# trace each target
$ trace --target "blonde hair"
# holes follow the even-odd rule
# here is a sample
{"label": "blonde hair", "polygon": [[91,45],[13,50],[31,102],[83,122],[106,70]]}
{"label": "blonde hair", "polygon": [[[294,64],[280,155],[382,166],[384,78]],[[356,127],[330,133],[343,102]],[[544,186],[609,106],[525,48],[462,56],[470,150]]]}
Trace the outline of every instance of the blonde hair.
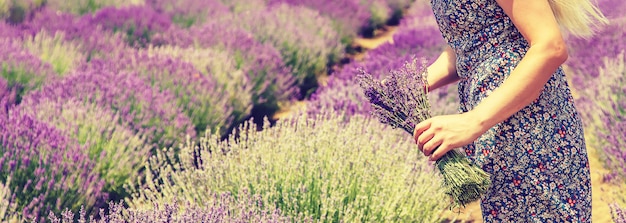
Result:
{"label": "blonde hair", "polygon": [[548,0],[558,23],[565,30],[574,35],[581,37],[589,37],[593,35],[597,28],[601,27],[603,25],[608,24],[608,20],[596,6],[589,0]]}

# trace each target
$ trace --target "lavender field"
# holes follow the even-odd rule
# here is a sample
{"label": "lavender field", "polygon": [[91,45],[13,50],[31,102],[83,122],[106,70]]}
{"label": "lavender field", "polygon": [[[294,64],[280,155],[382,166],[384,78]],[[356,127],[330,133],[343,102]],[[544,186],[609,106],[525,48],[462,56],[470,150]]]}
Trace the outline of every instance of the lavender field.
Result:
{"label": "lavender field", "polygon": [[[441,176],[419,152],[409,135],[378,122],[356,79],[359,68],[379,79],[415,57],[433,61],[445,45],[426,0],[37,0],[0,0],[0,152],[0,218],[2,222],[446,222],[456,221],[481,222],[476,205],[468,206],[459,215],[450,211],[450,203],[440,188]],[[599,5],[611,22],[590,39],[567,37],[570,56],[564,67],[575,95],[576,105],[583,116],[592,169],[594,222],[626,222],[626,40],[626,4],[621,0],[599,0]],[[430,92],[433,115],[457,113],[458,105],[456,85]],[[369,41],[383,44],[358,45]]]}

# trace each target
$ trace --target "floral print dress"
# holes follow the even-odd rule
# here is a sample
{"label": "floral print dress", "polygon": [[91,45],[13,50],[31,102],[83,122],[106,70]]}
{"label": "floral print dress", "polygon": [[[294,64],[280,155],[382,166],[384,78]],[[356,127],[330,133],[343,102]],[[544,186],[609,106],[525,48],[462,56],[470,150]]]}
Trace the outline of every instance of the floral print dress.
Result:
{"label": "floral print dress", "polygon": [[[490,129],[473,143],[463,148],[471,161],[491,174],[492,186],[481,201],[484,222],[591,222],[591,186],[589,166],[581,120],[573,104],[573,99],[563,72],[559,67],[544,87],[539,98],[506,120]],[[495,0],[430,0],[433,11],[443,36],[456,53],[457,58],[456,65],[459,78],[460,112],[470,111],[499,86],[508,76],[525,54],[529,47],[527,42]]]}

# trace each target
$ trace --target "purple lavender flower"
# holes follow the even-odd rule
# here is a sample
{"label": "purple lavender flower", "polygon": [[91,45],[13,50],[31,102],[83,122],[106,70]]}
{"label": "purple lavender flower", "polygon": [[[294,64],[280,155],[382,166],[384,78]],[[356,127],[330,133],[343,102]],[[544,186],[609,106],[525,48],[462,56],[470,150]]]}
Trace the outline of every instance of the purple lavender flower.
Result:
{"label": "purple lavender flower", "polygon": [[126,51],[110,54],[108,59],[101,59],[93,60],[88,63],[84,63],[78,70],[80,72],[98,72],[103,70],[107,70],[114,73],[121,72],[132,72],[137,74],[139,78],[151,86],[161,91],[168,91],[174,96],[176,105],[190,118],[197,135],[203,135],[206,130],[226,134],[227,129],[231,126],[236,118],[232,106],[224,90],[223,86],[218,85],[216,81],[210,77],[204,75],[190,64],[179,60],[157,55],[151,56],[144,52],[132,49],[127,49]]}
{"label": "purple lavender flower", "polygon": [[364,62],[358,65],[364,67],[371,73],[375,75],[382,72],[386,72],[388,66],[402,62],[409,57],[413,56],[427,58],[435,58],[441,53],[444,48],[445,44],[439,30],[435,27],[426,27],[422,28],[405,30],[399,30],[393,37],[392,43],[384,44],[368,52],[364,60]]}
{"label": "purple lavender flower", "polygon": [[0,160],[0,177],[2,181],[8,184],[13,194],[9,202],[17,207],[20,213],[14,213],[25,219],[34,219],[41,222],[49,211],[58,211],[68,208],[75,210],[82,205],[90,209],[99,201],[106,199],[106,195],[101,191],[104,183],[93,170],[94,164],[75,141],[66,137],[63,133],[52,127],[37,120],[31,116],[12,109],[7,116],[0,116],[0,149],[2,153]]}
{"label": "purple lavender flower", "polygon": [[45,6],[43,9],[37,11],[33,16],[17,26],[16,29],[19,29],[21,38],[32,38],[42,32],[53,34],[62,33],[65,41],[72,43],[72,45],[78,46],[78,50],[89,59],[106,57],[112,53],[121,51],[127,46],[122,35],[106,29],[100,25],[92,22],[92,15],[86,15],[81,17],[77,17],[72,14],[55,11]]}
{"label": "purple lavender flower", "polygon": [[11,25],[3,21],[0,21],[0,38],[6,38],[10,39],[17,38],[21,35],[19,30],[14,27],[16,26],[12,25]]}
{"label": "purple lavender flower", "polygon": [[624,133],[626,132],[626,105],[624,98],[626,98],[626,67],[625,69],[626,60],[623,53],[615,57],[605,57],[599,59],[602,63],[597,70],[598,76],[582,76],[580,79],[584,81],[586,88],[577,89],[580,95],[576,100],[576,105],[580,108],[580,112],[583,118],[583,122],[589,131],[594,133],[590,139],[589,144],[596,148],[600,149],[604,163],[611,171],[610,175],[605,176],[605,180],[611,180],[622,182],[626,179],[626,146],[626,142]]}
{"label": "purple lavender flower", "polygon": [[613,221],[616,223],[626,223],[626,207],[620,206],[619,204],[615,203],[611,204],[610,203],[610,208],[612,216]]}
{"label": "purple lavender flower", "polygon": [[424,29],[429,27],[433,28],[437,28],[438,26],[431,8],[427,1],[418,1],[411,4],[404,14],[397,27],[398,32],[404,32],[410,30],[420,29]]}
{"label": "purple lavender flower", "polygon": [[227,13],[230,9],[227,7],[218,0],[180,0],[176,1],[166,0],[146,0],[145,4],[154,8],[157,12],[166,14],[171,18],[172,22],[184,28],[187,28],[196,25],[203,24],[206,20],[215,16],[220,13]]}
{"label": "purple lavender flower", "polygon": [[251,86],[252,98],[253,104],[258,107],[266,107],[273,110],[277,109],[277,103],[281,101],[285,101],[293,99],[298,93],[295,81],[290,69],[283,61],[279,52],[271,44],[258,42],[251,33],[225,24],[210,22],[201,26],[192,27],[188,30],[173,28],[163,34],[157,35],[153,38],[153,43],[157,45],[173,45],[187,48],[192,47],[222,50],[228,52],[233,55],[238,67],[244,72]]}
{"label": "purple lavender flower", "polygon": [[[412,135],[416,124],[430,118],[430,105],[427,97],[426,68],[423,61],[422,66],[418,65],[416,59],[410,61],[402,68],[392,71],[380,81],[375,80],[371,75],[362,69],[361,74],[357,77],[365,95],[373,107],[373,115],[377,117],[380,122],[403,130]],[[479,199],[489,187],[490,183],[489,175],[478,167],[470,164],[466,157],[456,150],[451,150],[435,163],[443,177],[442,187],[446,194],[450,196],[456,205],[463,206]]]}
{"label": "purple lavender flower", "polygon": [[46,85],[39,91],[33,92],[24,103],[35,104],[39,102],[51,99],[56,100],[72,100],[85,101],[109,108],[119,113],[121,119],[119,124],[126,123],[137,134],[145,136],[145,140],[157,148],[171,147],[187,136],[194,138],[196,136],[191,122],[176,105],[174,96],[168,91],[161,91],[147,84],[134,73],[115,73],[103,70],[91,72],[79,72],[58,81],[52,82]]}
{"label": "purple lavender flower", "polygon": [[618,0],[599,0],[598,2],[597,0],[598,7],[600,10],[607,18],[612,19],[624,19],[623,9],[626,7],[626,2]]}
{"label": "purple lavender flower", "polygon": [[373,110],[371,105],[364,96],[362,90],[354,80],[333,79],[328,81],[328,83],[317,89],[315,93],[311,95],[310,101],[307,105],[307,114],[314,115],[324,114],[328,110],[336,111],[342,113],[347,117],[351,117],[355,115],[360,115],[369,116]]}
{"label": "purple lavender flower", "polygon": [[0,116],[6,116],[11,105],[14,105],[16,100],[16,89],[12,88],[9,87],[5,79],[4,78],[0,78]]}
{"label": "purple lavender flower", "polygon": [[367,28],[370,16],[370,12],[366,5],[360,4],[359,0],[319,1],[321,0],[269,0],[267,4],[271,5],[283,3],[296,6],[304,6],[319,11],[321,15],[327,16],[333,20],[336,28],[336,31],[342,34],[343,38],[349,38],[344,40],[344,44],[348,41],[362,30]]}
{"label": "purple lavender flower", "polygon": [[106,183],[104,190],[116,196],[124,193],[123,185],[127,183],[133,183],[138,180],[144,163],[150,155],[151,146],[144,141],[144,136],[136,134],[129,130],[126,123],[118,123],[120,113],[112,111],[109,107],[101,107],[88,101],[73,98],[63,99],[56,97],[41,98],[37,101],[26,98],[22,104],[14,109],[32,116],[45,123],[55,127],[68,137],[74,139],[85,148],[81,153],[89,156],[95,163],[94,169]]}
{"label": "purple lavender flower", "polygon": [[626,48],[626,44],[623,40],[626,36],[626,21],[623,19],[611,19],[609,25],[606,26],[592,37],[587,39],[572,37],[568,39],[569,51],[569,58],[565,64],[577,75],[573,75],[573,85],[579,89],[592,88],[595,86],[585,84],[584,78],[588,76],[589,77],[594,78],[598,77],[599,73],[598,67],[602,67],[603,63],[602,58],[607,57],[616,57]]}
{"label": "purple lavender flower", "polygon": [[431,117],[430,106],[426,92],[427,84],[425,78],[425,67],[417,67],[416,59],[398,70],[394,70],[381,81],[376,81],[373,76],[364,70],[360,70],[361,74],[357,76],[360,85],[366,98],[369,100],[374,110],[372,114],[378,118],[382,123],[390,125],[395,128],[400,128],[411,134],[416,124]]}
{"label": "purple lavender flower", "polygon": [[0,39],[0,73],[6,82],[6,87],[15,93],[14,97],[11,101],[15,103],[19,103],[23,95],[31,91],[39,88],[44,82],[54,80],[57,78],[53,69],[49,64],[44,63],[37,57],[24,50],[21,46],[21,41],[9,39]]}
{"label": "purple lavender flower", "polygon": [[105,213],[104,210],[100,210],[99,220],[89,220],[88,216],[82,210],[77,217],[71,210],[64,210],[59,219],[54,212],[50,212],[48,219],[54,223],[67,223],[74,222],[74,219],[78,218],[79,222],[100,223],[152,222],[169,222],[176,223],[199,222],[219,223],[220,222],[262,222],[267,223],[294,222],[312,222],[312,219],[304,219],[293,217],[284,216],[279,209],[270,204],[264,204],[259,196],[255,196],[244,190],[235,196],[229,193],[214,193],[213,202],[208,202],[202,205],[195,205],[189,202],[181,204],[175,202],[171,203],[155,203],[151,209],[147,210],[138,210],[125,208],[123,204],[111,202],[109,204],[109,213]]}
{"label": "purple lavender flower", "polygon": [[71,13],[77,15],[91,14],[95,13],[103,8],[108,7],[121,7],[137,5],[143,5],[144,1],[142,0],[74,0],[70,1],[64,0],[44,0],[45,6],[50,8],[55,11],[58,11],[66,13]]}
{"label": "purple lavender flower", "polygon": [[[317,75],[326,74],[328,66],[337,62],[342,51],[346,47],[340,41],[340,37],[332,27],[332,21],[328,18],[321,16],[317,11],[301,6],[292,6],[285,4],[279,4],[265,9],[244,11],[221,17],[220,21],[248,31],[258,40],[263,43],[269,43],[280,51],[285,62],[291,68],[297,83],[307,90],[314,88],[316,84]],[[302,92],[306,95],[311,92]]]}
{"label": "purple lavender flower", "polygon": [[126,40],[130,46],[144,46],[150,42],[153,34],[167,30],[171,25],[170,19],[165,15],[157,12],[150,7],[146,6],[130,6],[121,8],[110,7],[102,8],[92,17],[84,17],[89,20],[89,24],[100,25],[106,29],[115,32],[121,32],[126,34]]}
{"label": "purple lavender flower", "polygon": [[0,7],[0,20],[6,21],[13,24],[17,24],[21,22],[25,19],[32,15],[35,10],[41,7],[44,3],[43,1],[25,0],[19,1],[3,1]]}

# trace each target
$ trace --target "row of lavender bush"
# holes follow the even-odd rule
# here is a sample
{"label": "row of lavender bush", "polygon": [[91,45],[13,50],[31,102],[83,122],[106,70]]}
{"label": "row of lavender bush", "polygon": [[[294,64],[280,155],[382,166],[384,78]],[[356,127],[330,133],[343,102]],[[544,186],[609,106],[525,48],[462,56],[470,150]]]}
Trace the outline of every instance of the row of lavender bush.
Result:
{"label": "row of lavender bush", "polygon": [[[0,119],[3,131],[2,187],[4,219],[44,218],[48,212],[58,213],[66,207],[77,213],[81,205],[89,215],[109,201],[124,198],[130,208],[113,205],[110,214],[103,214],[103,219],[114,221],[143,219],[185,221],[194,213],[204,216],[195,218],[210,221],[262,219],[269,222],[298,221],[406,221],[437,222],[445,202],[429,197],[437,193],[429,169],[423,167],[412,146],[397,135],[380,133],[381,126],[369,117],[369,107],[354,79],[356,69],[361,67],[379,77],[414,56],[433,59],[445,45],[425,3],[401,0],[377,1],[341,0],[332,4],[303,0],[204,1],[196,0],[171,1],[161,0],[131,1],[31,1],[1,3],[0,16],[9,22],[0,24],[2,75],[0,82]],[[613,0],[602,0],[600,5],[609,15],[613,24],[592,40],[573,39],[569,66],[576,75],[573,83],[582,96],[576,100],[586,118],[587,129],[599,134],[592,139],[593,145],[602,150],[604,159],[613,172],[607,178],[624,185],[624,157],[624,58],[614,46],[623,35],[624,18],[614,9],[624,3]],[[259,108],[276,110],[280,102],[311,94],[317,82],[340,57],[350,38],[362,34],[404,11],[410,15],[402,20],[391,42],[369,52],[363,61],[355,61],[334,74],[311,97],[307,114],[320,116],[312,120],[301,118],[282,121],[275,128],[259,133],[248,133],[248,129],[240,129],[243,138],[232,138],[225,143],[219,140]],[[431,92],[434,113],[444,114],[457,112],[455,86]],[[614,204],[615,222],[623,221],[623,207]],[[71,222],[71,211],[60,217],[51,216],[49,220]],[[175,146],[185,136],[194,137],[209,136]],[[413,159],[394,162],[398,154]],[[582,50],[598,46],[607,51]],[[196,207],[178,208],[177,203]],[[149,170],[142,176],[144,163]],[[158,154],[148,161],[149,153]],[[237,203],[230,206],[224,199]],[[407,164],[390,168],[399,162]],[[371,144],[373,138],[382,143]]]}
{"label": "row of lavender bush", "polygon": [[[3,157],[0,161],[3,194],[2,220],[43,221],[49,212],[59,213],[66,208],[75,212],[82,206],[85,214],[91,214],[112,200],[128,199],[128,203],[138,203],[128,197],[130,192],[141,195],[146,182],[154,186],[166,177],[192,173],[205,168],[200,165],[184,167],[186,171],[168,172],[158,166],[149,166],[159,181],[151,182],[145,178],[145,164],[152,153],[174,146],[186,137],[194,139],[205,134],[222,139],[240,123],[248,119],[254,109],[278,110],[279,103],[304,97],[316,87],[317,78],[330,72],[329,68],[341,58],[348,41],[368,27],[380,27],[386,21],[404,11],[411,1],[346,1],[365,13],[357,18],[311,3],[287,1],[171,1],[157,0],[135,1],[81,1],[31,0],[25,1],[2,1],[0,17],[7,21],[0,24],[2,78],[0,82],[0,97]],[[266,203],[267,208],[251,207],[258,215],[240,209],[242,216],[281,221],[285,219],[328,219],[333,222],[349,217],[355,219],[436,219],[439,215],[431,213],[440,202],[434,200],[414,207],[424,207],[431,212],[416,211],[407,217],[391,211],[405,206],[397,204],[381,209],[382,201],[363,203],[362,197],[352,197],[358,205],[321,201],[319,191],[324,183],[313,181],[313,194],[286,192],[285,197],[310,196],[308,208],[292,201],[280,203],[273,190],[257,191],[255,186],[247,189]],[[339,184],[333,190],[342,191],[357,185],[367,171],[347,169],[346,174],[356,177],[349,185]],[[207,196],[227,192],[237,195],[242,192],[218,184],[198,196]],[[373,178],[368,190],[379,190],[396,181],[378,184],[380,179]],[[229,147],[195,151],[201,154],[221,150],[230,156]],[[171,155],[168,162],[187,162],[182,155]],[[353,191],[351,196],[372,195],[375,191]],[[413,173],[417,182],[425,183],[428,176]],[[191,144],[175,150],[184,154],[194,148]],[[293,183],[309,179],[311,175],[295,176]],[[408,200],[392,192],[387,192],[405,202],[416,202],[420,199]],[[124,212],[115,204],[110,216]],[[325,204],[323,218],[315,204]],[[281,131],[294,132],[296,127],[283,126]],[[206,205],[195,212],[213,210],[210,205]],[[267,135],[259,135],[257,140],[271,140]],[[217,204],[219,214],[228,204]],[[172,213],[176,206],[168,206],[164,212]],[[186,188],[185,182],[177,182],[176,187]],[[132,213],[146,213],[136,209],[127,209]],[[265,148],[249,148],[262,153]],[[322,161],[329,162],[336,158],[331,156]],[[357,131],[367,131],[365,127],[356,127]],[[72,218],[66,211],[65,220]]]}

